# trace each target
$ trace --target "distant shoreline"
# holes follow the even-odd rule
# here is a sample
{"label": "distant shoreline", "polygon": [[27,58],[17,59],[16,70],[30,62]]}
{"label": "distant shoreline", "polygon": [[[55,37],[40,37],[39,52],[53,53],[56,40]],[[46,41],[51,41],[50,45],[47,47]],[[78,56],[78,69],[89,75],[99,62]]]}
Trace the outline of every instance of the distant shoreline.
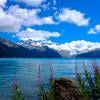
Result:
{"label": "distant shoreline", "polygon": [[64,59],[73,60],[77,59],[75,60],[83,60],[81,59],[85,60],[84,59],[88,60],[92,60],[90,59],[95,60],[99,60],[100,58],[25,58],[27,57],[23,58],[21,58],[17,57],[19,58],[9,57],[3,57],[5,58],[1,57],[0,59],[10,59],[8,58],[13,59],[50,59],[48,60],[53,59],[61,59],[59,60]]}

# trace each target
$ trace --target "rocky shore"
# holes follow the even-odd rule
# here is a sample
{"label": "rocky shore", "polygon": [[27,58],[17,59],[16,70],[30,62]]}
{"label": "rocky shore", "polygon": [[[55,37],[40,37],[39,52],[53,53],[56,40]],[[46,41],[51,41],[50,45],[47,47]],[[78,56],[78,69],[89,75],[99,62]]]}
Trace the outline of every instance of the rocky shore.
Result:
{"label": "rocky shore", "polygon": [[60,78],[62,79],[55,80],[55,90],[56,100],[84,100],[80,92],[80,91],[74,81],[73,81],[69,79]]}
{"label": "rocky shore", "polygon": [[55,98],[56,96],[55,100],[84,100],[83,96],[82,96],[80,91],[78,87],[74,81],[69,79],[61,78],[56,80],[55,81],[54,85],[55,91]]}

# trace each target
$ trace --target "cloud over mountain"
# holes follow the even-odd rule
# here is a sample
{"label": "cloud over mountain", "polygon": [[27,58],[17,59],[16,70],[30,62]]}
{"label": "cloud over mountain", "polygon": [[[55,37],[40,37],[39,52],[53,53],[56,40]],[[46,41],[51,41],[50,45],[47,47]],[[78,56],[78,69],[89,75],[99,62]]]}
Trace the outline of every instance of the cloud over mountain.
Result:
{"label": "cloud over mountain", "polygon": [[96,48],[100,48],[100,43],[98,42],[91,42],[83,40],[77,40],[79,41],[74,41],[67,43],[69,42],[63,43],[65,44],[60,44],[52,43],[52,45],[48,45],[49,47],[55,49],[59,51],[63,50],[64,51],[69,51],[71,55],[79,53],[87,52],[93,50],[98,49]]}

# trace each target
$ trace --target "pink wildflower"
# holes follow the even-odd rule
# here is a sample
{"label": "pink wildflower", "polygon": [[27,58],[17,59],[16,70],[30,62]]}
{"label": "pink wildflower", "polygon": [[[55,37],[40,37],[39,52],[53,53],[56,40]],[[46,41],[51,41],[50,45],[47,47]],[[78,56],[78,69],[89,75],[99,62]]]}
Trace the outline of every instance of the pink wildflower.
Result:
{"label": "pink wildflower", "polygon": [[39,68],[38,79],[38,83],[40,87],[42,84],[41,73],[40,65],[39,64]]}
{"label": "pink wildflower", "polygon": [[13,81],[13,85],[14,89],[17,89],[17,85],[16,76],[14,75]]}
{"label": "pink wildflower", "polygon": [[50,64],[50,72],[49,81],[52,81],[53,79],[53,69],[51,63]]}
{"label": "pink wildflower", "polygon": [[94,62],[93,60],[92,65],[94,73],[94,74],[99,75],[100,74],[99,71],[98,67],[95,60]]}

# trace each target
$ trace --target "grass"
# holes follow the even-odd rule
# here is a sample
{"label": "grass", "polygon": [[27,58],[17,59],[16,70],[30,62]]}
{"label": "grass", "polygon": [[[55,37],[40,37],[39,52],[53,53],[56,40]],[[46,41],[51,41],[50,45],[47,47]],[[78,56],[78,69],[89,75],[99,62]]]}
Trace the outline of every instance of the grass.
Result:
{"label": "grass", "polygon": [[12,99],[13,100],[25,100],[25,99],[20,89],[17,84],[16,77],[14,75],[13,84],[13,94],[14,92]]}
{"label": "grass", "polygon": [[40,64],[39,67],[39,73],[38,77],[39,76],[38,78],[39,82],[38,80],[39,84],[38,82],[39,86],[39,95],[40,93],[39,97],[40,95],[40,100],[55,100],[55,96],[54,87],[54,83],[53,74],[52,65],[50,63],[50,70],[49,83],[49,92],[48,94],[42,84],[41,75],[41,71],[40,73],[41,69],[40,71]]}
{"label": "grass", "polygon": [[87,69],[85,69],[86,67],[84,65],[84,61],[83,63],[84,75],[83,73],[84,77],[83,79],[82,76],[77,70],[77,68],[75,65],[76,72],[76,76],[80,89],[82,94],[84,98],[84,100],[99,100],[100,98],[100,70],[95,61],[93,61],[92,64],[94,76],[93,78],[90,73],[89,73]]}
{"label": "grass", "polygon": [[[96,63],[95,59],[94,61],[91,62],[91,65],[93,69],[93,75],[90,74],[86,68],[85,63],[84,65],[84,61],[83,64],[82,64],[84,72],[81,74],[78,70],[76,63],[75,61],[75,67],[76,79],[80,90],[82,95],[83,95],[84,99],[85,100],[100,100],[100,69]],[[55,91],[54,82],[55,82],[53,76],[53,71],[52,64],[50,64],[50,73],[48,81],[49,79],[49,89],[47,92],[45,89],[42,81],[41,72],[41,67],[39,64],[38,75],[38,81],[39,99],[42,100],[56,100],[55,97],[56,99],[55,95]],[[13,84],[13,95],[12,100],[25,100],[25,98],[20,89],[17,83],[16,78],[14,75]]]}

